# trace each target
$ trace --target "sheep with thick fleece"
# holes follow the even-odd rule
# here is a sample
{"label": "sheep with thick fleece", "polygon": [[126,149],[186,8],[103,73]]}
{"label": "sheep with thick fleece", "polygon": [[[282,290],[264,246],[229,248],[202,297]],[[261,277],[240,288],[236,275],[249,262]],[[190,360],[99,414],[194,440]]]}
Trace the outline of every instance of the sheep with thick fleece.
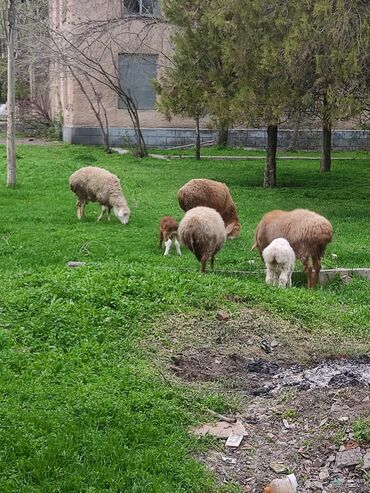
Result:
{"label": "sheep with thick fleece", "polygon": [[225,225],[228,229],[228,238],[233,239],[239,236],[241,226],[239,222],[236,207],[233,201],[228,187],[223,183],[206,179],[192,179],[179,189],[178,194],[178,199],[180,207],[186,212],[196,207],[201,206],[212,208],[216,210],[221,215]]}
{"label": "sheep with thick fleece", "polygon": [[178,239],[178,225],[177,221],[170,216],[166,216],[161,219],[160,224],[159,232],[160,240],[159,246],[162,247],[163,241],[165,244],[165,251],[164,256],[168,256],[171,248],[172,242],[174,242],[177,254],[181,255],[180,245]]}
{"label": "sheep with thick fleece", "polygon": [[111,208],[122,224],[128,224],[130,216],[130,210],[122,191],[120,180],[117,176],[102,168],[89,166],[81,168],[72,174],[69,179],[69,183],[71,190],[77,195],[77,202],[76,206],[77,212],[77,218],[80,219],[84,216],[85,205],[89,202],[98,202],[102,207],[102,211],[98,219],[99,222],[106,212],[109,221]]}
{"label": "sheep with thick fleece", "polygon": [[281,287],[291,287],[291,278],[295,263],[295,254],[288,241],[283,238],[277,238],[270,243],[262,252],[262,256],[264,260],[266,268],[266,283]]}
{"label": "sheep with thick fleece", "polygon": [[[205,272],[207,260],[211,260],[211,267],[213,268],[215,256],[225,243],[228,230],[225,226],[221,216],[215,209],[200,206],[189,210],[179,224],[178,233],[181,243],[185,244],[194,254],[200,263],[201,268],[201,272]],[[232,228],[232,224],[227,227]]]}
{"label": "sheep with thick fleece", "polygon": [[296,209],[292,211],[274,210],[265,214],[257,227],[255,234],[255,242],[254,247],[257,247],[261,256],[264,249],[276,238],[285,238],[290,244],[295,253],[296,257],[301,260],[308,277],[308,288],[315,286],[318,281],[321,267],[321,259],[324,254],[327,244],[331,242],[333,234],[333,229],[331,223],[324,217],[312,211],[304,209]]}

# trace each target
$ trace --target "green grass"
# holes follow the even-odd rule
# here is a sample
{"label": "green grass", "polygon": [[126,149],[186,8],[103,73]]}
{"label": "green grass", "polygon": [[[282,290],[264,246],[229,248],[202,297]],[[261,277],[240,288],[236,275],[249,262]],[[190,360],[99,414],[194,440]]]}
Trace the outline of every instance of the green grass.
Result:
{"label": "green grass", "polygon": [[[222,411],[227,403],[217,394],[201,395],[189,387],[183,388],[164,378],[166,371],[155,364],[155,350],[145,340],[162,339],[161,321],[168,313],[197,312],[212,315],[222,306],[237,310],[226,298],[231,294],[241,297],[244,305],[261,307],[271,313],[296,322],[299,329],[346,339],[350,353],[351,341],[367,343],[370,336],[370,283],[362,278],[345,285],[338,282],[310,291],[301,287],[281,291],[265,286],[262,276],[240,277],[228,275],[227,271],[251,269],[247,260],[255,260],[256,267],[263,267],[256,253],[249,253],[255,227],[263,213],[274,208],[307,207],[323,214],[332,221],[336,235],[323,262],[327,267],[370,267],[370,233],[369,224],[370,168],[368,159],[335,162],[331,174],[319,174],[317,161],[288,161],[279,163],[279,188],[267,191],[262,188],[263,162],[172,160],[136,159],[130,156],[105,155],[100,148],[52,146],[47,147],[19,146],[18,185],[14,191],[0,186],[0,343],[1,359],[0,442],[0,492],[122,492],[201,493],[217,491],[214,480],[193,457],[201,445],[187,435],[187,426],[208,418],[203,412],[206,407]],[[176,190],[193,177],[204,177],[227,182],[236,201],[243,228],[240,238],[228,243],[217,259],[217,268],[227,272],[200,276],[195,258],[183,249],[183,257],[164,258],[158,250],[158,222],[163,215],[171,214],[179,219],[182,215],[177,203]],[[95,223],[100,207],[89,203],[85,221],[76,222],[75,199],[68,187],[68,177],[75,170],[88,164],[102,166],[119,175],[132,213],[130,224],[123,228],[114,217],[110,222]],[[68,260],[86,261],[87,267],[69,270],[65,265]],[[5,161],[2,157],[0,183],[5,183]]]}

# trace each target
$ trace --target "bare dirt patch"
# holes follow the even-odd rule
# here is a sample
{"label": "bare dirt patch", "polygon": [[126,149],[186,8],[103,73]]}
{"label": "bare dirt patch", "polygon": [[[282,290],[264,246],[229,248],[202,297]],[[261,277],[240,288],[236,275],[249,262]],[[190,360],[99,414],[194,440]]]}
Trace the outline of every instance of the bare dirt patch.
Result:
{"label": "bare dirt patch", "polygon": [[[240,398],[240,412],[235,414],[248,431],[239,449],[233,450],[225,448],[224,441],[220,441],[218,447],[202,454],[199,459],[215,472],[222,482],[236,482],[247,492],[260,493],[270,480],[280,475],[272,469],[281,468],[280,476],[293,471],[298,478],[299,492],[370,493],[369,471],[363,469],[363,458],[370,447],[370,443],[358,443],[353,435],[352,422],[370,412],[370,358],[366,356],[370,349],[368,344],[353,344],[324,334],[319,337],[304,330],[303,326],[297,326],[258,310],[243,309],[228,320],[217,320],[215,316],[174,316],[166,321],[167,340],[160,343],[160,351],[167,364],[168,371],[188,385],[216,388],[220,391]],[[356,464],[346,467],[339,465],[340,453],[353,450],[361,455]]]}

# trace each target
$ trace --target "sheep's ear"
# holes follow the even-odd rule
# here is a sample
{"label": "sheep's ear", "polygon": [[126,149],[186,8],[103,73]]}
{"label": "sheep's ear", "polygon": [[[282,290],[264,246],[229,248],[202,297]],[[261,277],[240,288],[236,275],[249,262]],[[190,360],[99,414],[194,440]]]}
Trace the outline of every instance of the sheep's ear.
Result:
{"label": "sheep's ear", "polygon": [[230,223],[230,224],[226,226],[225,231],[226,229],[226,234],[229,235],[233,230],[235,226],[235,223],[234,222]]}

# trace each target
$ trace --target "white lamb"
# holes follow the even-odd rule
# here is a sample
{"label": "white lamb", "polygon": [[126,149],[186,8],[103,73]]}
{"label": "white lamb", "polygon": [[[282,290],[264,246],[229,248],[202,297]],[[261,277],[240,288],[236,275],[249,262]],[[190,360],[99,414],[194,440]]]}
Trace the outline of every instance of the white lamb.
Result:
{"label": "white lamb", "polygon": [[266,275],[266,283],[281,287],[291,287],[291,278],[295,263],[295,253],[287,240],[283,238],[274,239],[263,251],[262,254],[267,270]]}

